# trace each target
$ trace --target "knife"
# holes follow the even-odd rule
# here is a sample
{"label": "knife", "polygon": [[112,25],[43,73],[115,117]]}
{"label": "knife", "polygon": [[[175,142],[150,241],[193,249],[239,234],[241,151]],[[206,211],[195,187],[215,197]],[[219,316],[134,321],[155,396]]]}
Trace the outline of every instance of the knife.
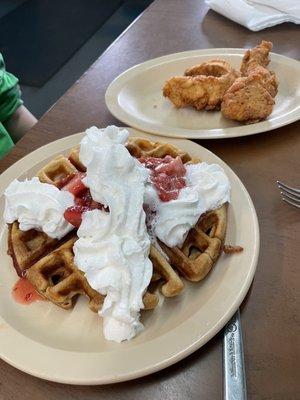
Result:
{"label": "knife", "polygon": [[247,400],[246,385],[244,361],[243,346],[240,314],[239,309],[227,324],[224,330],[223,349],[223,396],[224,400]]}

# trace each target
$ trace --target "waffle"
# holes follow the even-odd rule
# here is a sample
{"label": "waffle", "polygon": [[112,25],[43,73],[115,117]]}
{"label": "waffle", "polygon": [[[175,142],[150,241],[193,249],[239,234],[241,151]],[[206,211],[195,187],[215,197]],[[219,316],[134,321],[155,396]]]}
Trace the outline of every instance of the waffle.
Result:
{"label": "waffle", "polygon": [[78,171],[74,165],[63,155],[59,155],[47,164],[39,171],[37,175],[40,181],[44,183],[52,184],[59,187],[60,182],[68,176],[72,175]]}
{"label": "waffle", "polygon": [[152,281],[157,281],[161,279],[167,282],[162,285],[161,290],[162,294],[166,297],[172,297],[178,295],[182,290],[184,286],[183,282],[178,275],[171,266],[168,261],[161,252],[152,245],[151,244],[149,256],[152,262],[155,275]]}
{"label": "waffle", "polygon": [[192,160],[189,154],[168,143],[158,142],[152,142],[148,140],[141,138],[130,137],[126,146],[131,155],[136,158],[145,157],[149,157],[164,158],[167,154],[175,158],[179,155],[183,163],[191,162]]}
{"label": "waffle", "polygon": [[[65,238],[65,243],[48,237],[43,233],[35,231],[21,232],[16,222],[9,227],[9,253],[13,258],[15,267],[18,273],[26,270],[26,276],[44,298],[65,309],[69,309],[73,307],[78,296],[84,293],[89,299],[89,307],[94,311],[98,311],[103,301],[103,296],[91,288],[83,274],[74,263],[73,244],[77,238],[75,234],[70,238]],[[153,274],[150,286],[154,283],[160,285],[161,292],[164,297],[174,297],[182,292],[184,285],[180,275],[191,281],[198,281],[204,278],[211,269],[222,250],[226,229],[226,217],[227,213],[226,204],[218,209],[201,216],[195,227],[191,229],[182,247],[170,248],[159,242],[161,249],[151,245],[149,256],[153,264]],[[79,158],[79,146],[72,149],[68,157],[61,155],[52,160],[39,171],[37,175],[41,182],[52,184],[58,187],[68,176],[85,169]],[[132,156],[137,158],[144,157],[153,157],[162,158],[168,155],[175,157],[179,156],[185,164],[199,162],[187,153],[167,143],[155,142],[140,138],[130,138],[127,144],[127,148]],[[155,308],[159,299],[157,294],[151,292],[149,288],[143,296],[144,308],[148,310]]]}
{"label": "waffle", "polygon": [[78,295],[85,294],[89,300],[89,306],[92,311],[98,311],[103,302],[103,296],[95,290],[91,288],[83,274],[74,263],[73,245],[77,239],[76,234],[73,237],[30,267],[26,272],[26,278],[31,282],[42,297],[65,309],[69,309],[73,307]]}
{"label": "waffle", "polygon": [[69,160],[77,169],[78,170],[82,172],[85,172],[86,170],[85,166],[82,164],[79,158],[79,146],[75,146],[77,147],[72,148],[69,154],[68,160],[69,158]]}
{"label": "waffle", "polygon": [[[74,263],[73,244],[77,240],[77,236],[73,233],[69,234],[65,239],[65,243],[56,239],[49,238],[46,234],[33,230],[24,232],[19,229],[19,224],[15,222],[8,227],[8,254],[12,257],[14,266],[19,276],[27,278],[44,298],[65,309],[69,309],[73,307],[79,295],[84,293],[89,299],[89,306],[91,310],[97,312],[102,304],[103,298],[100,294],[91,288],[83,274]],[[155,308],[158,302],[158,295],[147,291],[144,296],[144,304],[146,311]]]}
{"label": "waffle", "polygon": [[54,249],[58,245],[59,241],[51,238],[43,232],[39,232],[35,230],[24,231],[20,231],[18,222],[14,222],[13,224],[9,224],[8,229],[9,230],[8,237],[8,253],[12,258],[14,267],[18,275],[22,276],[24,271],[48,252]]}
{"label": "waffle", "polygon": [[221,253],[225,237],[227,220],[227,206],[225,205],[216,210],[207,213],[201,216],[194,228],[190,230],[186,239],[181,248],[176,247],[170,248],[160,242],[162,248],[168,256],[172,265],[178,269],[185,278],[191,281],[199,281],[205,278]]}

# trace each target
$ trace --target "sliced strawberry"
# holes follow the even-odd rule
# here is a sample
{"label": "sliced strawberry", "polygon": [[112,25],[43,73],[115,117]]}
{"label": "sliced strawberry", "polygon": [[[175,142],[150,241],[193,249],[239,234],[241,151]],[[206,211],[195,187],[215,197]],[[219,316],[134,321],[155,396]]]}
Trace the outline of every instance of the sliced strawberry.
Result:
{"label": "sliced strawberry", "polygon": [[104,209],[105,211],[109,211],[103,205],[93,200],[89,188],[85,187],[74,199],[75,205],[70,207],[66,210],[64,214],[64,218],[70,223],[78,228],[80,226],[82,219],[82,213],[88,211],[96,209]]}
{"label": "sliced strawberry", "polygon": [[184,177],[186,173],[186,169],[180,157],[178,156],[175,158],[169,155],[168,155],[163,158],[164,159],[152,157],[142,157],[138,160],[145,165],[145,167],[151,170],[150,179],[157,191],[157,193],[161,201],[167,202],[178,198],[180,190],[186,186],[185,178]]}
{"label": "sliced strawberry", "polygon": [[143,157],[139,158],[139,161],[144,164],[146,168],[153,170],[160,165],[168,163],[174,159],[170,156],[168,155],[163,158],[149,157]]}
{"label": "sliced strawberry", "polygon": [[83,183],[82,180],[86,175],[85,173],[79,172],[77,172],[67,184],[63,186],[62,190],[66,190],[73,194],[74,196],[78,196],[80,193],[86,189],[86,187]]}
{"label": "sliced strawberry", "polygon": [[168,201],[177,199],[179,194],[179,190],[166,191],[164,190],[159,190],[159,192],[158,192],[160,200],[164,202],[168,202]]}
{"label": "sliced strawberry", "polygon": [[[173,158],[168,159],[168,163],[164,163],[159,165],[155,168],[155,173],[164,173],[170,176],[177,176],[177,177],[181,176],[181,177],[185,175],[186,171],[185,167],[182,162],[181,158],[179,156],[175,158],[177,159],[171,159]],[[168,156],[164,158],[166,159]]]}
{"label": "sliced strawberry", "polygon": [[82,216],[83,212],[87,211],[87,208],[83,206],[77,205],[73,206],[72,206],[66,209],[64,213],[64,217],[68,222],[74,226],[74,227],[79,228],[80,225],[82,221]]}

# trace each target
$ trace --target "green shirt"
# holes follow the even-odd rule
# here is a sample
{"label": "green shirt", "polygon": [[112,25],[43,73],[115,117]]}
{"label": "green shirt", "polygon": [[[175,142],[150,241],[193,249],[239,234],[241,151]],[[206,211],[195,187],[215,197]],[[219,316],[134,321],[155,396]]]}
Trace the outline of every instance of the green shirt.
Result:
{"label": "green shirt", "polygon": [[23,104],[23,103],[20,97],[21,93],[18,84],[18,79],[13,75],[5,70],[5,66],[3,58],[0,52],[0,159],[12,148],[14,144],[9,134],[5,128],[3,123],[11,117],[15,112],[18,107]]}

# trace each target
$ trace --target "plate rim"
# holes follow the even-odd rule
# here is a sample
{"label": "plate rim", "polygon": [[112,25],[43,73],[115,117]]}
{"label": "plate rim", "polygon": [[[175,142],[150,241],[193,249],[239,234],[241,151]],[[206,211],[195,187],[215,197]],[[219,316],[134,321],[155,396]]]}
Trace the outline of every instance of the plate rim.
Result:
{"label": "plate rim", "polygon": [[[169,54],[151,59],[133,66],[129,68],[114,78],[107,88],[105,94],[105,102],[108,109],[114,117],[118,119],[123,123],[145,132],[160,136],[176,138],[197,139],[227,139],[252,135],[271,131],[294,122],[300,119],[300,104],[293,110],[285,114],[278,116],[275,121],[271,124],[269,120],[262,121],[258,123],[246,125],[240,125],[233,127],[225,128],[205,129],[193,130],[189,129],[168,127],[163,124],[158,124],[147,122],[142,122],[134,114],[130,114],[120,106],[117,100],[118,95],[122,88],[135,73],[162,63],[189,57],[196,56],[211,55],[218,56],[234,54],[235,55],[243,55],[246,49],[240,48],[212,48],[208,49],[191,50]],[[300,62],[295,59],[276,53],[270,52],[271,57],[285,65],[294,65],[298,63],[300,72]],[[176,129],[177,134],[171,133]]]}
{"label": "plate rim", "polygon": [[[247,190],[242,182],[232,169],[216,155],[209,150],[198,144],[192,142],[194,147],[201,147],[206,152],[212,154],[216,161],[223,163],[227,166],[239,183],[239,187],[246,196],[250,207],[251,215],[251,220],[253,221],[254,235],[253,241],[255,251],[250,261],[251,267],[248,271],[245,281],[235,298],[234,303],[212,327],[206,333],[203,337],[197,339],[187,347],[172,355],[168,358],[140,369],[123,374],[117,375],[105,376],[89,379],[85,377],[83,379],[76,377],[77,378],[65,377],[61,378],[51,372],[35,370],[34,368],[22,365],[7,356],[3,356],[3,351],[0,340],[0,358],[9,364],[20,370],[36,377],[51,381],[68,384],[79,385],[100,385],[114,383],[132,380],[158,371],[178,362],[192,353],[204,345],[222,329],[242,303],[251,285],[256,269],[259,253],[260,237],[258,221],[256,211],[251,198]],[[1,175],[0,184],[0,195],[2,195],[7,179],[12,180],[11,175],[15,176],[20,168],[27,163],[32,163],[34,154],[34,165],[41,161],[50,154],[49,147],[61,144],[63,152],[67,145],[71,147],[77,144],[84,133],[78,133],[57,140],[49,143],[30,153],[12,165]],[[0,339],[8,332],[16,337],[22,337],[34,343],[37,347],[50,349],[54,352],[67,353],[68,351],[53,348],[34,341],[16,330],[13,326],[8,325],[9,329],[5,331],[0,329]],[[126,127],[135,136],[145,136],[151,139],[151,135],[138,130]],[[0,326],[3,322],[7,325],[6,321],[0,315]],[[188,141],[177,138],[172,141]],[[0,227],[5,226],[3,220]],[[82,354],[96,354],[94,353],[79,353]],[[163,141],[165,137],[159,138]],[[78,354],[78,352],[68,352]],[[158,338],[162,338],[165,334]],[[28,166],[27,169],[32,167]]]}

